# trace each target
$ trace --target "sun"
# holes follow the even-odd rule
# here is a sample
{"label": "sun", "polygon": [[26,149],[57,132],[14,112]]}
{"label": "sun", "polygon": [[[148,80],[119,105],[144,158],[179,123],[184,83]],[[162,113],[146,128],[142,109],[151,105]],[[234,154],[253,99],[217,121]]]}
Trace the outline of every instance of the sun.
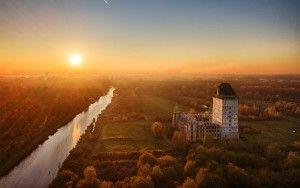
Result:
{"label": "sun", "polygon": [[76,66],[80,65],[81,61],[81,55],[79,54],[71,54],[69,57],[69,63],[74,66]]}

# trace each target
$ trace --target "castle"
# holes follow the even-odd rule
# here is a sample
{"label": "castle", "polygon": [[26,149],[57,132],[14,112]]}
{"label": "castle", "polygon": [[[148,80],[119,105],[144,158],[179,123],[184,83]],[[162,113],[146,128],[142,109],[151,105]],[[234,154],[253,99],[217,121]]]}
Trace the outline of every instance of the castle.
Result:
{"label": "castle", "polygon": [[238,98],[235,92],[229,83],[221,83],[217,88],[216,94],[213,98],[213,107],[212,114],[208,117],[204,115],[200,114],[188,114],[180,112],[174,112],[173,115],[172,126],[176,129],[181,131],[185,133],[187,142],[194,142],[200,140],[205,140],[209,138],[216,139],[239,139],[238,122]]}

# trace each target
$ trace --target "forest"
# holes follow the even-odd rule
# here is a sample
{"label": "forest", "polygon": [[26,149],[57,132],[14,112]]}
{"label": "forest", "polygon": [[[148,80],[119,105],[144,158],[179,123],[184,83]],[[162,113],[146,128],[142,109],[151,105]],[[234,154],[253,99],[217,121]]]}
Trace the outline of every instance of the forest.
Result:
{"label": "forest", "polygon": [[66,124],[71,120],[79,113],[85,110],[89,105],[97,100],[101,96],[107,92],[110,84],[106,81],[100,80],[72,78],[46,77],[43,76],[35,78],[1,78],[0,81],[0,165],[0,176],[5,174],[35,149],[38,145],[44,141],[58,129]]}

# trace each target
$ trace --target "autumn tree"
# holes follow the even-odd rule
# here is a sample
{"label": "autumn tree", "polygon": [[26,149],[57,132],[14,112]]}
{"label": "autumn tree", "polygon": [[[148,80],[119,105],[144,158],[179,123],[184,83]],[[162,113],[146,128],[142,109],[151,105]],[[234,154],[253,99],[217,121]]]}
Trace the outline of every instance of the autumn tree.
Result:
{"label": "autumn tree", "polygon": [[135,176],[137,177],[133,177],[133,180],[130,186],[132,188],[154,188],[153,181],[152,183],[151,177],[147,176],[149,177],[145,177]]}
{"label": "autumn tree", "polygon": [[184,182],[181,187],[184,188],[197,188],[197,184],[195,182],[192,178],[188,177]]}
{"label": "autumn tree", "polygon": [[173,144],[176,149],[184,149],[186,145],[186,137],[185,133],[184,133],[181,131],[176,131],[173,133],[172,142]]}
{"label": "autumn tree", "polygon": [[287,166],[290,167],[300,168],[300,155],[295,152],[289,152],[287,157],[286,162]]}
{"label": "autumn tree", "polygon": [[151,127],[153,133],[155,137],[163,137],[165,131],[165,127],[162,123],[157,121],[158,122],[154,122]]}
{"label": "autumn tree", "polygon": [[138,176],[146,177],[150,175],[151,175],[152,169],[151,165],[147,163],[146,164],[140,165],[137,173]]}
{"label": "autumn tree", "polygon": [[191,175],[195,174],[196,170],[196,162],[192,160],[188,160],[185,165],[184,168],[184,174],[187,176],[193,176]]}
{"label": "autumn tree", "polygon": [[78,182],[77,187],[80,188],[90,188],[94,187],[96,188],[100,186],[101,186],[101,182],[97,177],[96,169],[92,166],[89,166],[84,169],[84,179],[82,179]]}
{"label": "autumn tree", "polygon": [[175,165],[177,161],[176,160],[175,158],[169,155],[164,155],[166,156],[163,156],[159,158],[158,159],[159,166],[162,167]]}
{"label": "autumn tree", "polygon": [[140,155],[137,163],[137,167],[139,168],[140,166],[148,163],[151,166],[155,165],[156,163],[157,165],[157,161],[156,157],[154,157],[152,153],[146,151],[144,152]]}
{"label": "autumn tree", "polygon": [[154,166],[151,173],[151,176],[154,182],[158,182],[162,179],[163,175],[163,173],[160,167],[161,166],[156,165],[158,166]]}
{"label": "autumn tree", "polygon": [[238,187],[251,188],[258,187],[259,185],[259,180],[255,177],[251,175],[249,175],[245,169],[237,167],[231,163],[230,163],[226,166],[227,170],[227,174],[226,172],[227,178],[228,180],[233,187]]}

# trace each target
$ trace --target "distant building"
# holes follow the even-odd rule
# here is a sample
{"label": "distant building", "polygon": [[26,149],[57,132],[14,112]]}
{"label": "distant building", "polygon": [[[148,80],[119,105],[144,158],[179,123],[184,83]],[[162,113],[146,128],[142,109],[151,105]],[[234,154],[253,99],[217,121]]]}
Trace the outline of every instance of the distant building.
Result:
{"label": "distant building", "polygon": [[216,94],[213,98],[213,106],[212,115],[192,114],[188,114],[176,111],[174,111],[173,115],[173,119],[172,123],[174,128],[184,132],[186,136],[187,141],[192,142],[200,140],[204,140],[208,138],[219,139],[239,139],[238,124],[238,98],[235,92],[229,83],[221,83],[217,89]]}

